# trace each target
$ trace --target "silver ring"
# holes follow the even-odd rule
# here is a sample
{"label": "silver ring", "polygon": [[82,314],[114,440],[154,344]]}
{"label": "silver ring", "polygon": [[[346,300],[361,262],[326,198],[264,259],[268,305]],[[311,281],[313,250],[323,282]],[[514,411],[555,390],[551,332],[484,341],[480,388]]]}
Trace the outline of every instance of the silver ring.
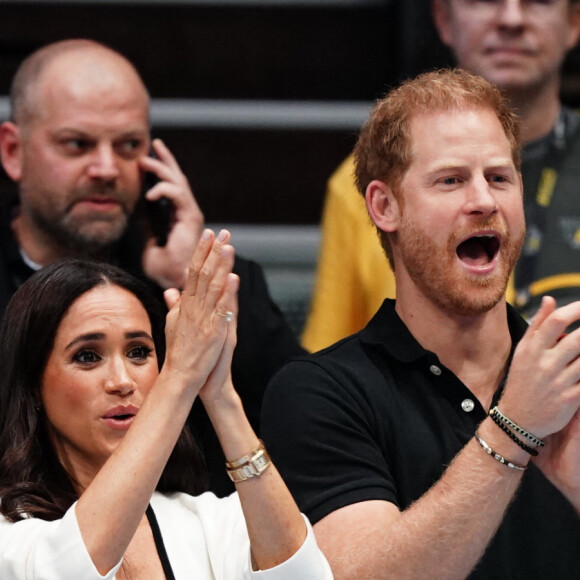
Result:
{"label": "silver ring", "polygon": [[231,311],[227,311],[226,313],[222,313],[218,312],[216,314],[221,317],[225,318],[226,322],[231,322],[234,318],[234,313]]}

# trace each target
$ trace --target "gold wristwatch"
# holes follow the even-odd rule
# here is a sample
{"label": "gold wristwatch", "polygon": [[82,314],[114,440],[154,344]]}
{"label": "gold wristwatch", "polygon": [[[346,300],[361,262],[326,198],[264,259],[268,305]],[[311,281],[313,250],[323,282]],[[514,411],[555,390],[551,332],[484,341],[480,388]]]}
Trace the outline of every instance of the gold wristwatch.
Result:
{"label": "gold wristwatch", "polygon": [[237,460],[230,462],[226,462],[226,470],[231,480],[235,483],[241,482],[261,475],[271,464],[271,460],[266,450],[262,441],[260,439],[260,446],[249,454]]}

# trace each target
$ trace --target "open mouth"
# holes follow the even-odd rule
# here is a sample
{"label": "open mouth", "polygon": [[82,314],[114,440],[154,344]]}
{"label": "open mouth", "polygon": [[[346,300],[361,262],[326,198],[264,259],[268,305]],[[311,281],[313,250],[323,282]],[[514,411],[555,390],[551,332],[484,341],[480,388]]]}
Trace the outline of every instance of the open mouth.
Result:
{"label": "open mouth", "polygon": [[136,414],[134,413],[116,413],[104,417],[104,420],[108,427],[114,430],[122,431],[126,431],[130,426],[135,418]]}
{"label": "open mouth", "polygon": [[486,234],[471,237],[459,244],[456,251],[459,258],[462,262],[469,266],[482,267],[491,263],[497,254],[500,246],[500,242],[497,236],[493,234]]}
{"label": "open mouth", "polygon": [[119,406],[110,410],[110,411],[103,416],[104,421],[108,424],[108,426],[114,429],[119,429],[123,430],[127,429],[129,425],[131,425],[138,411],[138,409],[132,405],[127,406]]}

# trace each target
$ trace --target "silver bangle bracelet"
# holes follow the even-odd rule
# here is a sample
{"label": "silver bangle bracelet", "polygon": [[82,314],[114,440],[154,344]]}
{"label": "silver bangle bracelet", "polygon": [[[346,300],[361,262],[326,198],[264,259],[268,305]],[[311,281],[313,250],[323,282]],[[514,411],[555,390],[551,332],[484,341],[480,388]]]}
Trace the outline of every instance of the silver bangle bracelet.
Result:
{"label": "silver bangle bracelet", "polygon": [[482,448],[487,453],[497,461],[503,464],[512,469],[520,471],[525,471],[528,467],[515,464],[507,460],[501,455],[493,450],[476,432],[474,436],[476,440]]}

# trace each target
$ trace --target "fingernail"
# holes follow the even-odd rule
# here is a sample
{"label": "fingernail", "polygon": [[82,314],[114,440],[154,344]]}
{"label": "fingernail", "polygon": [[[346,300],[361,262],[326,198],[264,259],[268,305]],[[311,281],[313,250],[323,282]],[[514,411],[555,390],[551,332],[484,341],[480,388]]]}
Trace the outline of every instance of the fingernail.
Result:
{"label": "fingernail", "polygon": [[203,230],[201,238],[204,240],[209,240],[212,234],[212,230],[208,228]]}
{"label": "fingernail", "polygon": [[218,241],[223,242],[226,240],[227,236],[227,230],[223,229],[219,232],[218,239],[217,237]]}

